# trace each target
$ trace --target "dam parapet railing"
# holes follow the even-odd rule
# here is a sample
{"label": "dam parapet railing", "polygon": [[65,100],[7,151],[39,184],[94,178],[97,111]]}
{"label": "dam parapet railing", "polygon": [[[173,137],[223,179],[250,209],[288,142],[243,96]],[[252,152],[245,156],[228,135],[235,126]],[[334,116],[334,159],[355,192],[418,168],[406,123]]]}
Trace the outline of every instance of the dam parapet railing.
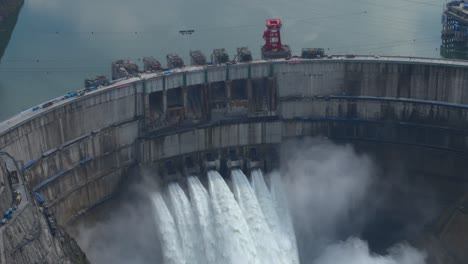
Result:
{"label": "dam parapet railing", "polygon": [[257,61],[229,65],[193,66],[173,69],[169,72],[140,73],[138,77],[121,80],[88,92],[82,90],[54,99],[52,104],[35,110],[31,109],[0,123],[0,150],[6,151],[24,164],[23,171],[28,183],[43,196],[60,223],[66,222],[113,194],[131,167],[137,164],[159,163],[173,159],[177,165],[187,157],[200,162],[208,152],[222,153],[225,157],[231,150],[244,155],[255,147],[263,154],[261,145],[274,147],[289,138],[320,135],[343,140],[363,140],[442,149],[464,154],[468,152],[468,62],[416,58],[359,56],[347,57],[343,55],[320,59],[293,58],[289,60]]}
{"label": "dam parapet railing", "polygon": [[[91,91],[84,89],[73,91],[65,95],[60,96],[40,104],[38,106],[27,109],[7,119],[0,122],[0,136],[6,132],[28,121],[33,118],[51,110],[52,109],[78,100],[80,97],[93,95],[111,89],[118,89],[135,82],[177,74],[194,71],[204,71],[219,67],[234,67],[238,64],[230,65],[223,64],[216,66],[185,66],[182,68],[176,68],[172,69],[170,74],[165,74],[161,71],[156,73],[142,73],[137,77],[127,78],[111,81],[109,85],[97,87]],[[332,59],[325,58],[317,59],[310,59],[294,58],[290,60],[278,59],[280,60],[258,60],[247,63],[237,63],[240,65],[244,65],[288,63],[288,64],[303,63],[336,62],[336,60],[351,62],[365,62],[388,63],[402,63],[421,64],[439,66],[450,66],[463,68],[468,66],[468,62],[464,60],[457,60],[451,59],[415,57],[399,56],[385,56],[363,55],[353,55],[353,58],[347,58],[346,55],[331,55]],[[48,103],[53,103],[48,106],[43,108],[42,106]]]}
{"label": "dam parapet railing", "polygon": [[[27,109],[7,119],[0,122],[0,135],[22,123],[51,109],[77,100],[79,97],[92,95],[104,90],[121,88],[121,86],[128,85],[134,82],[155,78],[161,78],[170,74],[165,74],[161,71],[156,73],[141,73],[138,77],[126,78],[110,81],[110,85],[97,87],[96,89],[88,92],[84,89],[73,91],[65,95],[60,96],[40,104],[38,106]],[[303,63],[310,63],[332,61],[340,60],[341,61],[357,62],[364,61],[362,62],[393,63],[400,63],[423,64],[439,66],[468,67],[468,61],[462,60],[418,57],[396,56],[355,55],[351,58],[347,58],[346,55],[330,55],[332,59],[325,58],[317,59],[311,59],[293,58],[290,60],[278,59],[280,60],[257,60],[246,63],[237,63],[242,65],[257,64],[285,63],[294,64],[294,62]],[[237,64],[231,65],[224,64],[216,66],[185,66],[182,68],[173,68],[170,75],[175,74],[192,71],[202,71],[209,70],[216,67],[233,67]],[[51,102],[50,106],[42,108],[42,106]]]}

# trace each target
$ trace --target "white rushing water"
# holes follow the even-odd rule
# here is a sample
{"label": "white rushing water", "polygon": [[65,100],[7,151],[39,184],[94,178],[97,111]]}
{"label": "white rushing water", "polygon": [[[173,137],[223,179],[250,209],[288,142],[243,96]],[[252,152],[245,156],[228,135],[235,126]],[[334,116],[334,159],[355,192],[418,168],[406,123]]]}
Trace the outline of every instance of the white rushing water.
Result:
{"label": "white rushing water", "polygon": [[240,170],[232,170],[232,191],[219,173],[215,171],[208,171],[208,192],[197,177],[189,177],[187,182],[189,198],[179,184],[173,182],[167,187],[168,201],[167,207],[161,194],[153,194],[152,199],[156,212],[155,221],[161,241],[164,264],[196,263],[211,264],[223,263],[230,264],[298,264],[297,248],[292,226],[291,218],[282,214],[288,211],[287,206],[284,201],[285,195],[278,179],[272,180],[277,186],[272,186],[272,192],[269,191],[260,169],[252,172],[252,185],[248,180],[245,174]]}
{"label": "white rushing water", "polygon": [[202,241],[199,241],[200,236],[199,236],[197,231],[198,227],[196,224],[195,219],[190,202],[181,187],[176,183],[171,183],[168,187],[168,192],[171,204],[172,211],[173,215],[178,231],[181,241],[182,247],[181,249],[184,253],[186,260],[195,260],[196,263],[202,263],[204,259],[200,259],[199,256],[200,251],[199,246]]}
{"label": "white rushing water", "polygon": [[161,243],[162,250],[163,260],[165,264],[185,264],[185,258],[181,250],[180,251],[181,245],[180,240],[177,229],[175,225],[175,222],[171,214],[162,197],[159,193],[152,194],[152,203],[156,210],[155,216],[156,224],[156,229],[158,232]]}
{"label": "white rushing water", "polygon": [[297,263],[299,263],[299,260],[295,234],[290,213],[289,208],[287,197],[285,191],[285,187],[282,178],[278,172],[274,172],[271,176],[271,194],[276,206],[277,215],[280,216],[280,222],[283,229],[289,237],[290,241],[293,241],[292,246],[292,251],[295,255],[295,259],[297,259]]}
{"label": "white rushing water", "polygon": [[272,232],[274,235],[282,254],[289,260],[289,263],[295,264],[299,264],[299,259],[297,249],[298,248],[294,246],[296,243],[295,237],[291,237],[281,224],[279,216],[276,210],[277,208],[276,202],[273,198],[266,184],[261,170],[257,169],[252,171],[251,179],[252,185],[266,220],[268,223]]}
{"label": "white rushing water", "polygon": [[233,192],[242,211],[243,215],[249,226],[251,235],[252,235],[258,254],[260,260],[264,263],[269,263],[273,264],[278,263],[286,263],[279,251],[279,248],[276,240],[269,226],[261,209],[255,194],[250,185],[244,173],[240,170],[237,169],[232,171]]}
{"label": "white rushing water", "polygon": [[214,223],[212,217],[210,199],[208,193],[197,177],[188,177],[188,184],[191,200],[193,206],[195,217],[199,226],[202,239],[203,239],[203,248],[204,256],[206,261],[204,263],[210,264],[214,264],[218,263],[216,255],[217,252],[216,247],[216,242],[214,234],[213,225]]}
{"label": "white rushing water", "polygon": [[254,243],[248,226],[241,210],[227,184],[218,172],[209,170],[208,175],[210,193],[216,232],[216,238],[220,247],[219,250],[221,256],[220,263],[244,264],[255,263],[260,263],[257,254],[256,248]]}

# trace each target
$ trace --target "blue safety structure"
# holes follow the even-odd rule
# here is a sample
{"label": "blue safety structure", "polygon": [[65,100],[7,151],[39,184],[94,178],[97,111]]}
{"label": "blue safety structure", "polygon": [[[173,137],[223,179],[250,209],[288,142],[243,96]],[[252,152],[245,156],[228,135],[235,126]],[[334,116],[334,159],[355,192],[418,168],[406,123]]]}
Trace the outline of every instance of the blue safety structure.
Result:
{"label": "blue safety structure", "polygon": [[42,195],[37,192],[35,192],[34,195],[37,200],[40,204],[42,204],[46,201],[45,200],[42,196]]}
{"label": "blue safety structure", "polygon": [[69,93],[63,97],[65,98],[63,99],[67,99],[72,98],[77,96],[77,93]]}
{"label": "blue safety structure", "polygon": [[4,212],[4,218],[8,219],[11,218],[11,217],[13,213],[13,209],[11,208],[9,209],[8,210]]}

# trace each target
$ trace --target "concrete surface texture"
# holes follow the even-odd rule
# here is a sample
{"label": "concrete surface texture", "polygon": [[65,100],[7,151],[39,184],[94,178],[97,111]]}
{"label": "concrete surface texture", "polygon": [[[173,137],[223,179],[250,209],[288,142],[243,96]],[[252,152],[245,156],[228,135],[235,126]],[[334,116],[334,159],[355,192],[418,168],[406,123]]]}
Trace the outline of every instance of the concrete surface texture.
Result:
{"label": "concrete surface texture", "polygon": [[[9,208],[11,207],[13,194],[10,186],[8,182],[6,166],[0,166],[0,212],[4,212],[5,211]],[[2,159],[0,159],[1,163]]]}
{"label": "concrete surface texture", "polygon": [[[347,137],[417,144],[464,151],[467,147],[465,128],[467,111],[465,104],[468,100],[465,88],[468,81],[468,64],[463,62],[409,58],[390,58],[356,57],[352,59],[338,58],[320,60],[258,61],[251,63],[213,67],[192,66],[173,70],[172,74],[148,73],[110,85],[76,98],[54,100],[53,106],[35,111],[28,110],[0,124],[0,149],[9,153],[25,165],[24,174],[31,187],[45,196],[48,204],[58,211],[59,222],[65,222],[113,193],[126,169],[133,164],[149,162],[193,152],[213,149],[256,144],[279,143],[285,138],[304,135],[325,135],[331,137]],[[342,133],[344,127],[355,132],[351,134]],[[366,127],[373,125],[372,134]],[[330,130],[330,125],[338,128]]]}
{"label": "concrete surface texture", "polygon": [[28,204],[22,210],[18,211],[18,216],[8,225],[4,227],[3,236],[5,263],[36,263],[39,261],[46,263],[88,263],[84,254],[76,243],[72,238],[68,237],[60,239],[51,235],[49,228],[44,218],[40,216],[40,212],[32,204]]}
{"label": "concrete surface texture", "polygon": [[201,153],[253,146],[276,145],[289,138],[321,135],[338,140],[408,145],[466,154],[468,144],[466,127],[468,95],[468,62],[418,58],[357,56],[353,58],[335,57],[331,59],[313,60],[300,59],[269,61],[258,61],[211,67],[195,66],[174,69],[169,73],[154,72],[123,80],[73,98],[51,100],[53,105],[23,112],[0,124],[0,150],[7,152],[22,164],[22,172],[31,190],[43,195],[50,210],[54,212],[58,222],[64,224],[114,195],[130,167],[139,164],[148,164],[192,154],[200,160]]}
{"label": "concrete surface texture", "polygon": [[16,162],[7,155],[1,154],[0,159],[1,163],[0,168],[4,173],[2,175],[6,181],[4,189],[9,190],[8,194],[2,202],[2,206],[8,208],[1,212],[3,217],[5,211],[13,209],[12,214],[6,218],[5,214],[6,223],[2,223],[0,227],[0,263],[36,263],[40,262],[49,263],[80,263],[84,264],[88,263],[85,255],[81,250],[73,238],[69,237],[61,228],[52,231],[50,220],[46,218],[43,212],[44,208],[39,208],[28,191],[25,183],[21,175],[17,175],[15,171],[8,165]]}

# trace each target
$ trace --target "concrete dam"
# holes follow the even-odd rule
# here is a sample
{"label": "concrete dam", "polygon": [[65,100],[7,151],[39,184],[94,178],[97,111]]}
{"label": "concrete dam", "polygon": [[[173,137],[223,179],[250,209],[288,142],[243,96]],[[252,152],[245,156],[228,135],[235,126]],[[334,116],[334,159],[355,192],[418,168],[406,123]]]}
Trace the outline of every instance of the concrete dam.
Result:
{"label": "concrete dam", "polygon": [[[24,208],[19,207],[14,214],[15,218],[2,227],[2,263],[30,263],[34,259],[49,259],[49,264],[70,255],[71,263],[87,263],[77,244],[60,226],[68,226],[113,200],[134,174],[133,170],[138,167],[151,167],[157,182],[185,182],[187,177],[194,174],[204,178],[212,168],[227,178],[234,169],[249,176],[255,168],[267,173],[279,168],[285,159],[281,150],[286,142],[318,137],[339,145],[351,144],[356,152],[371,156],[380,174],[374,190],[390,189],[391,198],[372,218],[362,225],[361,234],[376,251],[405,238],[418,248],[426,249],[428,263],[465,263],[468,259],[466,228],[468,224],[466,192],[468,161],[468,62],[402,57],[334,56],[330,58],[257,61],[244,63],[176,68],[169,72],[149,72],[88,91],[57,98],[41,106],[23,112],[0,124],[0,151],[5,154],[2,164],[2,211],[9,210],[15,186],[24,186]],[[299,258],[303,261],[306,248],[298,235]],[[72,241],[61,246],[54,232]],[[419,215],[433,203],[437,204],[430,213]],[[56,222],[58,230],[51,233],[50,221]],[[28,254],[30,259],[22,259],[19,248]],[[405,177],[396,177],[397,171],[405,171]],[[421,225],[416,233],[410,226]],[[44,200],[35,199],[36,193]]]}

